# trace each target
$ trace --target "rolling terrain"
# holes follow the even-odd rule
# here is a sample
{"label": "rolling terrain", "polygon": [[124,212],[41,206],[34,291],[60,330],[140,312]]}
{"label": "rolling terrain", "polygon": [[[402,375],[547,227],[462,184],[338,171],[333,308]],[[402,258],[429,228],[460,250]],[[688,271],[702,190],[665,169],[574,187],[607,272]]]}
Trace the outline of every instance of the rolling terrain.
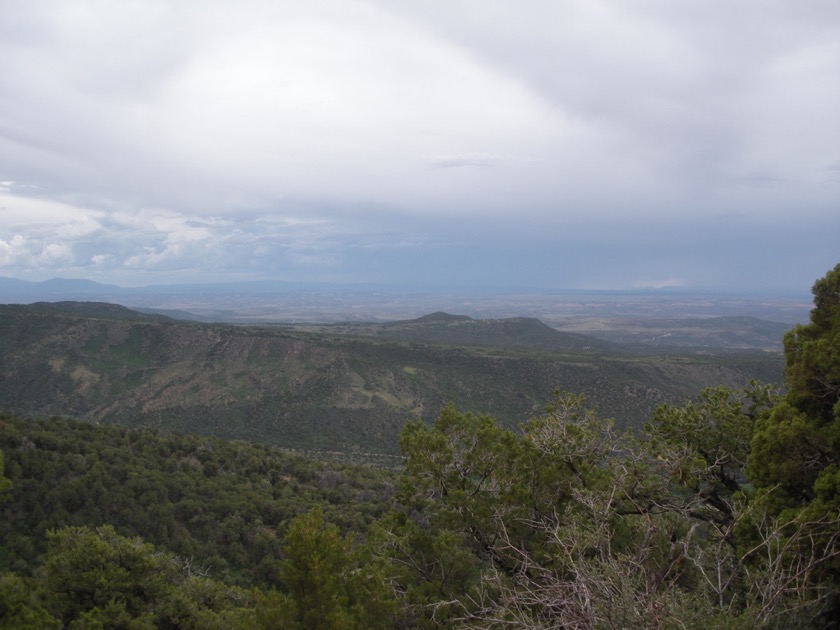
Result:
{"label": "rolling terrain", "polygon": [[781,381],[782,354],[754,351],[689,351],[659,356],[639,354],[630,347],[581,334],[557,331],[532,318],[478,320],[440,313],[402,322],[316,326],[237,325],[185,322],[102,303],[67,302],[0,306],[0,408],[20,414],[69,416],[97,422],[156,427],[164,431],[206,434],[251,440],[296,449],[395,454],[399,430],[407,418],[434,419],[444,404],[451,401],[460,409],[491,414],[512,427],[539,413],[555,388],[581,393],[619,426],[643,423],[654,406],[663,402],[680,402],[711,385],[743,386],[751,377],[768,382]]}

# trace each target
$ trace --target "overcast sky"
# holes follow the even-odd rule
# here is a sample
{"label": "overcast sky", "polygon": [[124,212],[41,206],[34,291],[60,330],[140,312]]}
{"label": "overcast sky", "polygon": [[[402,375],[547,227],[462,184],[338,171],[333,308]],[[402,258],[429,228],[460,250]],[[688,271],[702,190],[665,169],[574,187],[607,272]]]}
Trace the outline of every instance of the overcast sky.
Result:
{"label": "overcast sky", "polygon": [[249,279],[476,286],[623,288],[671,285],[742,290],[806,290],[840,259],[840,3],[836,0],[247,0],[0,0],[0,275],[35,280],[57,277],[86,278],[123,285]]}

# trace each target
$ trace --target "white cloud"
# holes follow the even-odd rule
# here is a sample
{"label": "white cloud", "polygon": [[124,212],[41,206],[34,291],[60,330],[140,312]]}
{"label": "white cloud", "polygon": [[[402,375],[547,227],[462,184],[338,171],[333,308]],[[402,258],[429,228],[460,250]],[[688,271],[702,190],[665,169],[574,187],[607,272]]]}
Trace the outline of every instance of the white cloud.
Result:
{"label": "white cloud", "polygon": [[56,243],[48,243],[41,251],[38,256],[39,265],[47,267],[63,265],[73,260],[72,250],[68,245]]}
{"label": "white cloud", "polygon": [[19,260],[27,256],[26,241],[24,235],[16,234],[8,241],[0,239],[0,266],[4,266],[16,264]]}

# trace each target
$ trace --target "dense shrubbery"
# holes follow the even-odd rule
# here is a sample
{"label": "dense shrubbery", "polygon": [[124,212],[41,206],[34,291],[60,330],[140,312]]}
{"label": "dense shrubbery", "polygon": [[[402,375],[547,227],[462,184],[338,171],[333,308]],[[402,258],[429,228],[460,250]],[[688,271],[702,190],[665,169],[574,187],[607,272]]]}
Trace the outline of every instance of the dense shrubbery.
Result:
{"label": "dense shrubbery", "polygon": [[63,419],[25,420],[7,416],[0,417],[0,448],[5,454],[6,477],[13,483],[7,499],[0,507],[0,555],[3,565],[27,576],[45,546],[45,532],[62,527],[112,525],[122,535],[137,536],[208,568],[213,575],[235,584],[270,586],[284,530],[292,518],[321,504],[327,517],[346,531],[360,531],[386,509],[392,486],[385,471],[370,467],[329,464],[258,445],[206,437],[157,435],[153,431],[94,425]]}
{"label": "dense shrubbery", "polygon": [[620,432],[586,406],[582,397],[558,392],[543,414],[513,432],[491,418],[446,407],[433,425],[410,421],[402,432],[401,446],[406,459],[401,475],[363,467],[326,465],[249,444],[193,437],[162,437],[148,431],[3,417],[0,427],[5,473],[0,478],[0,628],[386,628],[390,627],[529,628],[837,628],[840,600],[840,264],[816,285],[812,321],[786,336],[787,390],[783,395],[756,384],[744,390],[708,389],[684,405],[659,407],[641,432]]}
{"label": "dense shrubbery", "polygon": [[581,397],[558,394],[546,413],[525,425],[521,433],[504,430],[491,418],[446,408],[432,427],[411,422],[402,433],[402,446],[407,458],[399,496],[402,509],[375,524],[370,540],[389,564],[396,590],[414,625],[445,623],[465,627],[591,628],[666,627],[745,628],[837,627],[840,620],[840,264],[814,285],[815,305],[809,325],[797,327],[785,336],[787,392],[782,396],[756,384],[740,392],[714,387],[682,406],[661,406],[639,434],[619,433],[585,406]]}

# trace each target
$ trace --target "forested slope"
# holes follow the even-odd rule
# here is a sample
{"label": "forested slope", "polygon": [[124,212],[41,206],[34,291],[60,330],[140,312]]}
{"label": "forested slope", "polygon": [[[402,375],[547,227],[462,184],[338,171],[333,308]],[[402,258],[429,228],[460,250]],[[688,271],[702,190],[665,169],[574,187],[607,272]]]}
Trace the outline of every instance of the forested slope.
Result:
{"label": "forested slope", "polygon": [[680,401],[709,385],[743,386],[752,378],[770,382],[781,380],[781,355],[761,352],[685,354],[653,358],[603,352],[607,346],[584,336],[564,335],[533,320],[476,321],[462,329],[450,319],[388,325],[388,335],[398,334],[399,339],[305,331],[280,327],[195,324],[148,317],[113,305],[66,303],[0,306],[0,408],[23,414],[62,415],[104,422],[158,427],[165,430],[257,440],[287,447],[396,454],[398,432],[408,418],[433,419],[443,405],[451,401],[461,408],[492,414],[511,427],[540,412],[554,388],[585,393],[591,403],[623,425],[640,426],[657,403]]}
{"label": "forested slope", "polygon": [[47,531],[70,525],[113,525],[122,535],[137,536],[182,556],[227,582],[246,586],[270,584],[283,533],[291,518],[320,505],[329,520],[347,531],[361,531],[384,511],[393,491],[392,476],[386,469],[321,461],[255,444],[201,436],[175,435],[162,436],[150,430],[107,426],[57,418],[28,420],[5,414],[0,417],[0,449],[5,455],[5,474],[12,487],[0,506],[0,565],[28,575],[42,552]]}

